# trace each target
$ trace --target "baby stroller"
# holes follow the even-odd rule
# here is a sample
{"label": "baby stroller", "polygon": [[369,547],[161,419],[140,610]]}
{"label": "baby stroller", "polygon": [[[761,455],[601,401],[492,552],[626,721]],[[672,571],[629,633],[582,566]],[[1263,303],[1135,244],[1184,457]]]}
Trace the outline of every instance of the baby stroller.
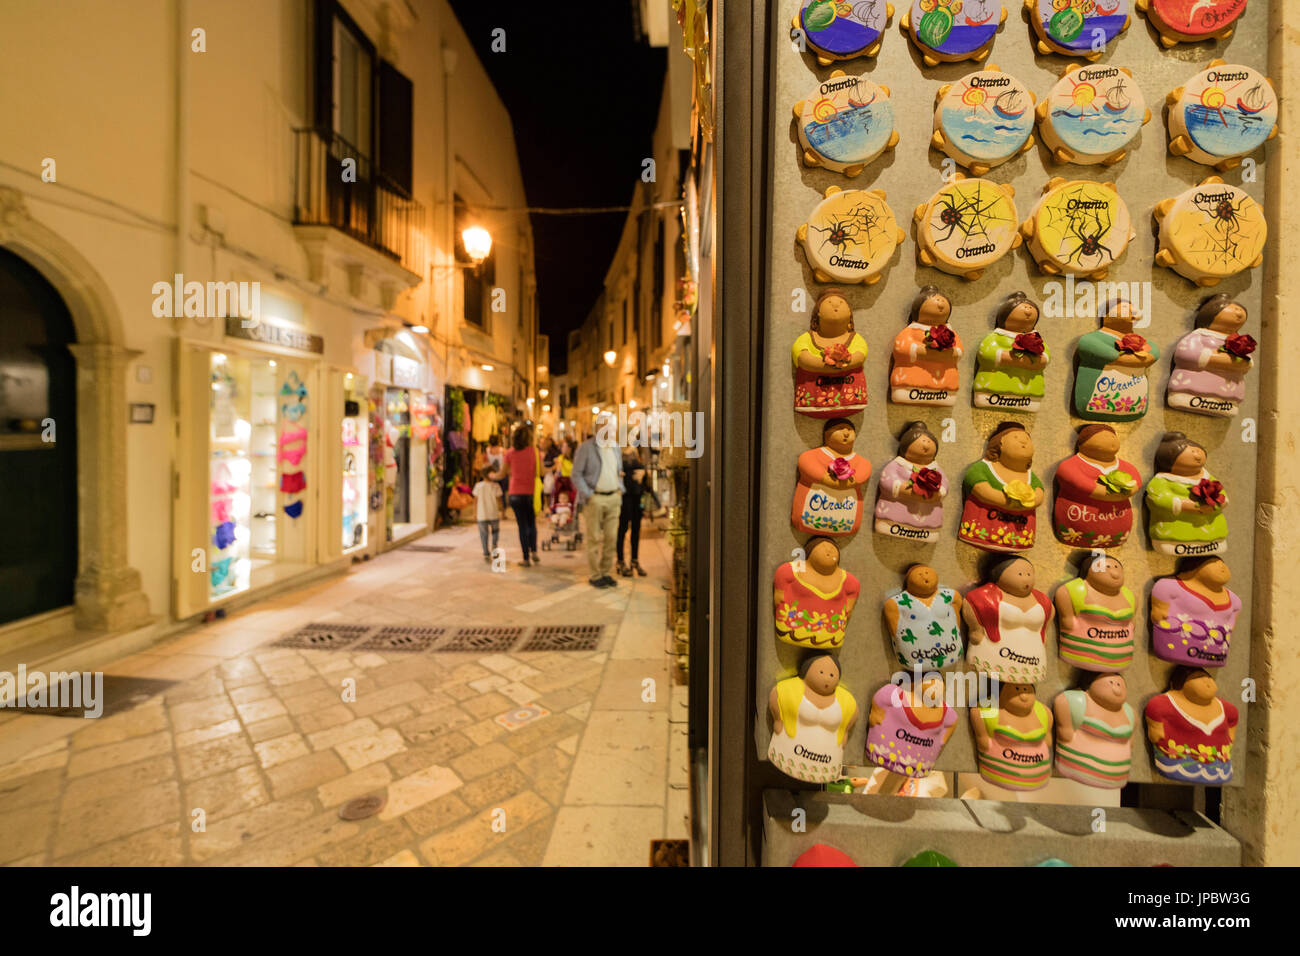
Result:
{"label": "baby stroller", "polygon": [[543,550],[551,550],[553,545],[563,543],[565,550],[573,551],[582,539],[575,502],[576,496],[574,487],[570,478],[556,475],[547,508],[552,531],[550,540],[541,542]]}

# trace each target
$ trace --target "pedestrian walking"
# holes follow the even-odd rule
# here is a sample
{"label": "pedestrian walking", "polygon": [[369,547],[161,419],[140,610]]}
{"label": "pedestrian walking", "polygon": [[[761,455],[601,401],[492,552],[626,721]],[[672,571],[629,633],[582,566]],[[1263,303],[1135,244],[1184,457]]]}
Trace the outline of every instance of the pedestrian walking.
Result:
{"label": "pedestrian walking", "polygon": [[[486,459],[486,469],[493,474],[504,474],[504,461],[506,450],[503,446],[501,434],[493,434],[490,438],[484,454]],[[501,478],[499,484],[503,500],[508,500],[508,478]]]}
{"label": "pedestrian walking", "polygon": [[[602,588],[612,587],[617,584],[611,573],[614,564],[619,517],[624,487],[619,451],[615,444],[602,442],[598,437],[591,437],[578,447],[573,463],[572,480],[578,492],[578,504],[584,521],[591,586]],[[608,419],[606,414],[597,419],[596,428],[599,435],[602,422]]]}
{"label": "pedestrian walking", "polygon": [[[629,577],[635,574],[646,577],[647,573],[639,563],[639,543],[642,518],[642,497],[646,490],[646,468],[640,457],[640,450],[634,447],[628,447],[622,460],[624,486],[617,533],[617,563],[620,576]],[[624,540],[630,531],[630,565],[624,562]]]}
{"label": "pedestrian walking", "polygon": [[472,493],[476,504],[476,517],[485,561],[490,561],[499,544],[499,537],[502,491],[499,483],[490,479],[488,470],[480,471]]}
{"label": "pedestrian walking", "polygon": [[539,563],[535,502],[537,481],[539,477],[540,452],[532,445],[532,432],[530,428],[520,425],[513,434],[510,451],[504,453],[504,471],[494,476],[498,479],[508,478],[508,502],[516,518],[523,557],[520,566],[527,567]]}

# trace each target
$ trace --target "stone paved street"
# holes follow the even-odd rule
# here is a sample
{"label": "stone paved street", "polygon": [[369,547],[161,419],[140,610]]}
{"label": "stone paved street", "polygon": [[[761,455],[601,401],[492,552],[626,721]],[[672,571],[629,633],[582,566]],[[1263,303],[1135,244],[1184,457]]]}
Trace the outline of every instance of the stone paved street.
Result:
{"label": "stone paved street", "polygon": [[[349,574],[262,602],[105,667],[105,673],[179,682],[128,710],[96,720],[0,711],[0,863],[11,865],[646,865],[651,838],[686,836],[686,688],[672,686],[665,648],[666,544],[647,524],[640,551],[648,578],[619,578],[618,589],[598,591],[588,586],[582,552],[544,551],[541,569],[519,568],[514,524],[501,527],[510,562],[506,574],[493,573],[482,561],[475,527],[444,529],[418,542],[450,546],[446,554],[397,549],[354,568]],[[302,625],[318,622],[430,626],[599,624],[606,629],[595,651],[464,653],[303,649],[268,646]],[[360,822],[340,819],[339,808],[356,796],[385,793],[384,810]]]}

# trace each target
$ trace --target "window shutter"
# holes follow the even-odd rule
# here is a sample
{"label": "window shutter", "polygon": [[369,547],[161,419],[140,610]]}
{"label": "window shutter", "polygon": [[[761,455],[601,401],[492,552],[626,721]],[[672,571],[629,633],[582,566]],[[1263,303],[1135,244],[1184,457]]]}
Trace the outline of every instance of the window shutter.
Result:
{"label": "window shutter", "polygon": [[377,165],[382,177],[409,197],[412,189],[413,99],[413,83],[389,63],[380,59],[378,72],[379,114],[378,158]]}
{"label": "window shutter", "polygon": [[313,74],[312,81],[314,114],[314,124],[319,131],[326,132],[331,130],[333,122],[333,42],[334,0],[316,0],[314,7],[313,42]]}

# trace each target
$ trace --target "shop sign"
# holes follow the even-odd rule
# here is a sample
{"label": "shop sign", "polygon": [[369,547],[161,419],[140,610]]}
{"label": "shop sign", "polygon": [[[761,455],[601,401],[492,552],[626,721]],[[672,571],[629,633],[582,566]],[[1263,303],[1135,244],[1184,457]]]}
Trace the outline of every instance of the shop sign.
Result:
{"label": "shop sign", "polygon": [[394,385],[409,387],[417,387],[422,384],[421,373],[421,362],[399,356],[392,356],[392,381]]}
{"label": "shop sign", "polygon": [[225,332],[228,337],[245,339],[290,349],[318,354],[323,353],[324,344],[322,336],[310,334],[291,327],[268,321],[264,319],[252,327],[244,328],[240,318],[236,316],[226,318]]}

